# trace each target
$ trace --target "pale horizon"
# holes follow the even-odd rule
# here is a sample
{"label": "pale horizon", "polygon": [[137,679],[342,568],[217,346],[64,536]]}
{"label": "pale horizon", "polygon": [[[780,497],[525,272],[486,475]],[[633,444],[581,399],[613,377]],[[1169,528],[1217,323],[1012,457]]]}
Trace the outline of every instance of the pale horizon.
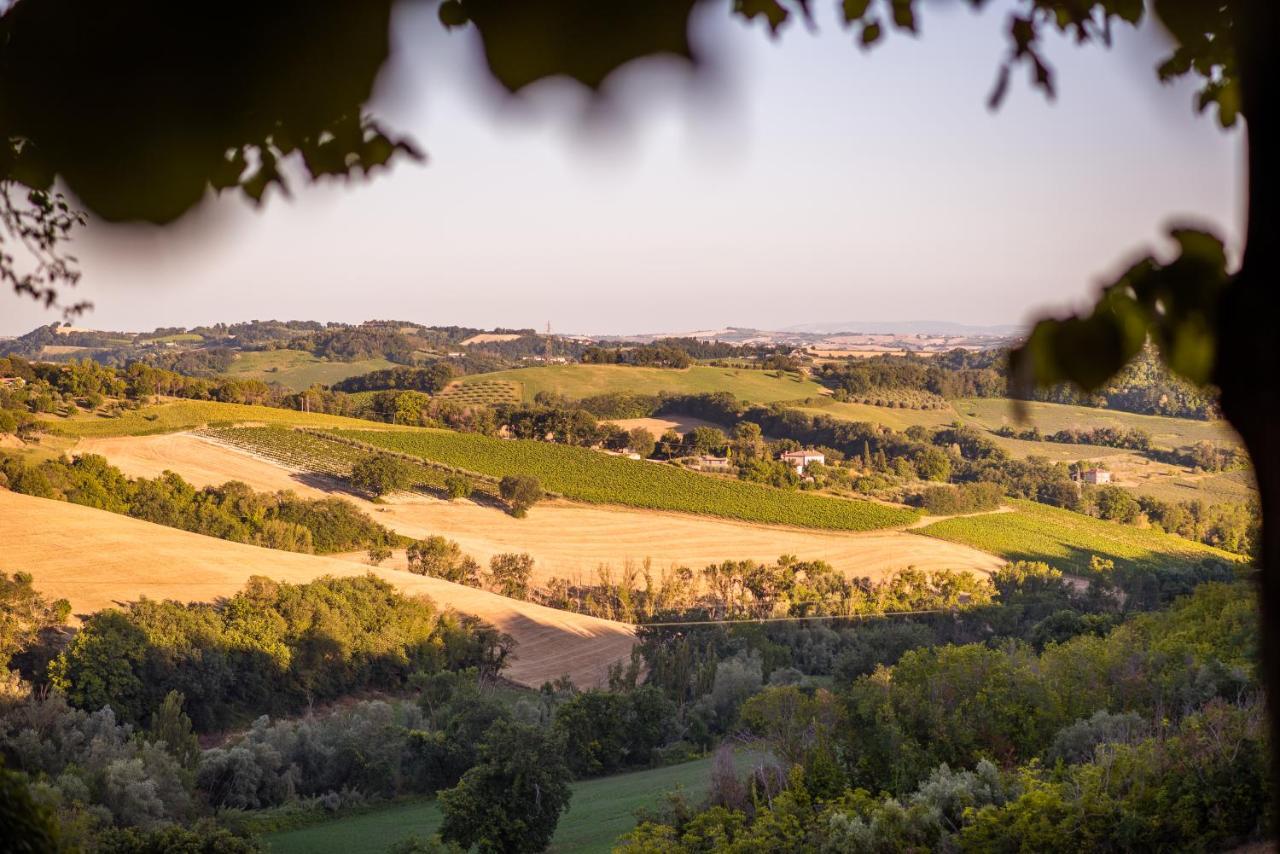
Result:
{"label": "pale horizon", "polygon": [[[931,8],[919,40],[897,33],[867,53],[821,9],[817,36],[795,24],[777,41],[715,8],[701,11],[697,29],[713,67],[695,88],[670,85],[685,73],[654,61],[626,68],[611,83],[619,102],[606,129],[571,84],[540,84],[516,106],[480,82],[471,31],[445,34],[431,16],[408,10],[397,19],[397,39],[427,40],[432,49],[392,63],[375,115],[413,136],[429,157],[425,165],[403,161],[367,182],[296,187],[292,201],[273,193],[260,212],[233,198],[219,199],[170,228],[131,230],[91,222],[73,246],[85,278],[70,296],[97,304],[74,325],[127,331],[273,318],[346,322],[388,317],[432,325],[530,327],[568,333],[617,335],[737,327],[776,330],[835,318],[878,323],[924,319],[980,326],[1022,325],[1046,312],[1079,307],[1141,251],[1168,250],[1162,232],[1175,221],[1208,224],[1238,248],[1243,210],[1242,135],[1192,111],[1192,84],[1160,85],[1152,68],[1167,48],[1150,22],[1140,32],[1118,29],[1113,49],[1078,48],[1055,36],[1047,50],[1057,72],[1058,98],[1047,102],[1018,71],[1004,107],[992,114],[984,106],[1005,48],[1000,12]],[[63,317],[6,293],[0,316],[0,335],[14,336]]]}

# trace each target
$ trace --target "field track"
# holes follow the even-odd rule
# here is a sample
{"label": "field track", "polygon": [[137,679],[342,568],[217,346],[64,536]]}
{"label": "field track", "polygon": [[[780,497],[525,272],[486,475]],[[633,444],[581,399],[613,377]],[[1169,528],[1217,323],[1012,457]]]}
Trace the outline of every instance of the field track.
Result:
{"label": "field track", "polygon": [[69,503],[27,496],[0,489],[0,540],[4,546],[0,570],[32,572],[37,589],[50,597],[67,598],[78,616],[143,597],[184,601],[211,601],[238,591],[252,574],[300,584],[324,575],[351,576],[372,572],[406,593],[430,596],[437,604],[480,617],[517,639],[516,655],[504,675],[533,688],[567,673],[582,687],[603,683],[610,663],[627,657],[634,642],[631,626],[531,604],[471,588],[390,569],[377,569],[352,561],[291,553],[220,540]]}
{"label": "field track", "polygon": [[[538,504],[523,521],[468,501],[448,502],[417,495],[401,495],[377,505],[346,495],[381,523],[413,538],[439,533],[459,542],[464,551],[484,563],[500,552],[528,552],[536,561],[535,581],[544,582],[552,576],[591,580],[601,563],[619,570],[626,561],[637,563],[650,559],[656,572],[676,564],[696,569],[727,559],[773,560],[784,554],[826,561],[848,576],[878,578],[910,566],[923,570],[952,569],[989,573],[1004,563],[1002,559],[964,545],[890,530],[858,533],[806,530],[655,511],[585,505],[561,501]],[[168,467],[199,487],[238,479],[259,490],[291,489],[310,497],[326,497],[325,484],[234,448],[187,433],[80,441],[76,451],[98,453],[131,476],[155,476]]]}

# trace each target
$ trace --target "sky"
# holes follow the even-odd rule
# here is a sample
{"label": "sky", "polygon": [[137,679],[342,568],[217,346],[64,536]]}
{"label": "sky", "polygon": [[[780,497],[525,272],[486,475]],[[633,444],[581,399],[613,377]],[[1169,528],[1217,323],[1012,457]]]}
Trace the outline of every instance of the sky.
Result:
{"label": "sky", "polygon": [[[1023,323],[1045,313],[1079,307],[1138,254],[1169,248],[1163,236],[1171,222],[1209,224],[1237,248],[1243,224],[1243,138],[1193,111],[1190,84],[1161,85],[1152,70],[1168,47],[1155,27],[1119,30],[1112,50],[1052,38],[1047,52],[1057,73],[1058,98],[1048,102],[1019,71],[1001,110],[984,106],[1006,47],[1002,3],[981,12],[926,4],[919,39],[895,32],[875,50],[863,52],[820,3],[817,34],[793,25],[776,41],[716,4],[698,13],[693,34],[708,63],[695,79],[671,61],[645,60],[614,74],[603,105],[566,80],[538,83],[519,100],[502,96],[484,76],[473,31],[443,32],[430,10],[404,10],[395,21],[396,56],[384,73],[372,112],[390,126],[410,134],[429,155],[425,165],[403,161],[371,180],[298,187],[291,200],[274,195],[260,211],[231,196],[210,202],[175,226],[129,230],[92,221],[73,246],[84,276],[75,296],[96,304],[76,325],[125,330],[274,318],[353,322],[390,317],[428,324],[552,328],[557,332],[618,334],[741,326],[774,329],[810,322],[936,320],[985,325]],[[9,294],[0,294],[0,335],[14,335],[62,318]]]}

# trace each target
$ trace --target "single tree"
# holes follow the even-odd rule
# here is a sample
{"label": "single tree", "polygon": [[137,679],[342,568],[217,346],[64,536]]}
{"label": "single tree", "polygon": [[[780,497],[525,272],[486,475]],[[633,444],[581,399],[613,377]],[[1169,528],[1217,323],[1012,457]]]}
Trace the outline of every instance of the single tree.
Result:
{"label": "single tree", "polygon": [[501,595],[517,599],[527,599],[529,592],[529,585],[535,563],[530,555],[521,553],[504,553],[493,556],[490,561],[488,576],[489,587]]}
{"label": "single tree", "polygon": [[473,485],[470,479],[464,475],[456,474],[450,474],[445,477],[444,482],[445,491],[450,500],[455,500],[469,498],[473,491]]}
{"label": "single tree", "polygon": [[183,709],[185,698],[181,692],[174,690],[169,691],[161,705],[152,716],[149,732],[152,740],[163,742],[166,751],[175,757],[185,769],[194,770],[198,762],[201,753],[198,741],[193,731],[192,722]]}
{"label": "single tree", "polygon": [[437,535],[433,535],[415,542],[407,548],[408,569],[412,572],[470,586],[479,587],[479,566],[473,558],[462,553],[461,548],[456,542]]}
{"label": "single tree", "polygon": [[391,547],[383,543],[375,543],[368,548],[367,556],[370,563],[375,566],[379,566],[383,562],[391,557],[393,553]]}
{"label": "single tree", "polygon": [[441,792],[438,797],[443,811],[442,838],[486,854],[518,854],[544,851],[550,843],[561,815],[569,806],[571,774],[564,760],[562,746],[546,728],[499,720],[489,728],[480,750],[480,761],[465,773],[456,787]]}
{"label": "single tree", "polygon": [[499,485],[499,491],[501,496],[509,505],[512,515],[518,518],[522,518],[526,516],[529,509],[545,496],[537,478],[531,476],[515,475],[509,475],[503,477]]}
{"label": "single tree", "polygon": [[408,487],[412,481],[412,471],[408,464],[397,458],[387,454],[375,453],[363,457],[353,464],[349,479],[354,488],[375,497]]}
{"label": "single tree", "polygon": [[657,444],[653,434],[648,430],[642,427],[636,427],[627,433],[627,447],[634,453],[643,458],[647,458],[653,455]]}

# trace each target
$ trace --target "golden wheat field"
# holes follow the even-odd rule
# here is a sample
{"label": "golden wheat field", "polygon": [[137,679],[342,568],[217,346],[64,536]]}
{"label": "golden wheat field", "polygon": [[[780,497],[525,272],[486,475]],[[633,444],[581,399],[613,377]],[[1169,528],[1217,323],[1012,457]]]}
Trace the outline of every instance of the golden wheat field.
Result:
{"label": "golden wheat field", "polygon": [[238,591],[253,574],[298,584],[324,575],[349,576],[373,572],[407,594],[428,596],[439,605],[482,618],[513,637],[518,645],[506,677],[533,688],[567,673],[583,687],[603,683],[610,663],[629,657],[634,630],[627,625],[502,597],[485,591],[391,569],[378,569],[354,561],[292,553],[225,541],[69,503],[27,496],[0,489],[0,571],[29,571],[42,594],[70,600],[74,614],[81,615],[145,597],[183,601],[211,601]]}
{"label": "golden wheat field", "polygon": [[[729,558],[771,561],[784,554],[826,561],[848,576],[878,579],[909,566],[924,570],[952,569],[987,573],[1004,564],[1000,558],[966,546],[897,531],[829,532],[745,523],[683,514],[551,501],[536,505],[525,519],[515,519],[497,509],[466,501],[449,502],[415,494],[399,494],[376,504],[342,493],[386,526],[415,539],[436,533],[457,541],[463,550],[485,564],[495,553],[524,552],[536,559],[534,582],[542,583],[554,576],[586,581],[594,577],[601,564],[619,570],[626,563],[638,564],[648,560],[656,571],[681,565],[697,569]],[[83,440],[75,450],[100,454],[132,476],[154,476],[168,467],[199,487],[238,479],[259,490],[291,489],[314,498],[329,495],[336,484],[295,472],[231,447],[189,433]]]}

